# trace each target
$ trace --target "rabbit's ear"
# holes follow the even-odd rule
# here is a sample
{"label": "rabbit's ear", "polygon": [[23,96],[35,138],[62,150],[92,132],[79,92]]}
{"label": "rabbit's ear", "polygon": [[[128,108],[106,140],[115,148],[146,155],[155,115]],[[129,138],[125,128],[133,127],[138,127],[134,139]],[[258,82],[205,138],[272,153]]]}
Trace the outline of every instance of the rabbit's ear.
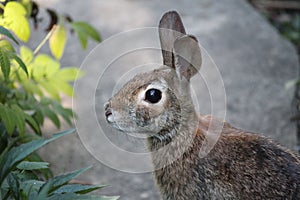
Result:
{"label": "rabbit's ear", "polygon": [[199,70],[201,66],[202,62],[201,52],[200,47],[197,40],[195,36],[189,35],[185,35],[175,40],[174,44],[175,66],[176,71],[178,76],[182,80],[183,76],[188,82],[192,76],[196,74]]}
{"label": "rabbit's ear", "polygon": [[175,68],[174,61],[173,52],[172,54],[173,48],[173,46],[176,39],[184,34],[185,34],[185,30],[183,24],[179,15],[176,11],[171,11],[166,13],[165,13],[160,21],[159,26],[159,34],[162,52],[164,65],[166,65]]}

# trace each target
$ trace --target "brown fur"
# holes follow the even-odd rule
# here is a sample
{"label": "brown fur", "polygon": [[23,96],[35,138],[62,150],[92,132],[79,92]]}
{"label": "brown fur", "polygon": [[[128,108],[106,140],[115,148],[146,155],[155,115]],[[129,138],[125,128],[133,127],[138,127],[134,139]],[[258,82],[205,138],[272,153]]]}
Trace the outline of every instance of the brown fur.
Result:
{"label": "brown fur", "polygon": [[[191,199],[300,199],[300,166],[299,157],[288,150],[270,140],[260,135],[244,132],[238,129],[232,127],[226,123],[223,130],[220,138],[214,148],[206,157],[199,159],[199,151],[205,137],[205,132],[208,128],[209,121],[201,116],[199,121],[199,125],[192,147],[173,163],[161,169],[155,171],[155,178],[162,194],[163,199],[186,200]],[[157,145],[148,141],[153,145]]]}
{"label": "brown fur", "polygon": [[[201,66],[201,52],[195,37],[187,35],[181,36],[168,31],[160,30],[160,37],[163,47],[167,48],[162,50],[164,63],[168,65],[147,73],[137,75],[125,85],[118,93],[113,96],[105,106],[107,121],[114,127],[123,132],[138,132],[149,133],[148,143],[149,149],[152,153],[152,158],[155,171],[155,179],[164,200],[230,199],[300,199],[300,160],[298,155],[274,142],[270,139],[260,135],[243,131],[235,128],[225,122],[218,121],[210,116],[201,116],[196,113],[190,93],[189,80]],[[176,12],[168,12],[162,17],[160,28],[168,27],[180,32],[185,33],[180,17]],[[214,136],[209,130],[212,121],[222,126],[221,133],[215,145],[204,154],[202,147],[211,144],[208,139]],[[144,93],[148,87],[160,90],[163,98],[157,103],[146,102]]]}

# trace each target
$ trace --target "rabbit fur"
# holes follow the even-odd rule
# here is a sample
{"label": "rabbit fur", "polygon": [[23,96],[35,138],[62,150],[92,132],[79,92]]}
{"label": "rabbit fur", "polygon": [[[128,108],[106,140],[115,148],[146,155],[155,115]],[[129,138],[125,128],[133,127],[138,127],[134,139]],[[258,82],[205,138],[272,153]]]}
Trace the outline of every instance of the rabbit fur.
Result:
{"label": "rabbit fur", "polygon": [[[197,73],[201,65],[201,54],[199,45],[195,37],[191,35],[186,35],[185,30],[179,15],[174,10],[164,14],[159,25],[159,32],[162,49],[164,65],[155,70],[137,75],[112,97],[105,106],[105,113],[108,124],[123,132],[140,132],[149,134],[148,143],[149,149],[152,153],[153,164],[155,168],[154,175],[157,185],[161,193],[162,199],[167,200],[226,199],[300,199],[300,167],[299,156],[268,138],[258,134],[246,132],[233,127],[226,122],[222,122],[222,131],[217,142],[206,156],[201,156],[201,146],[205,144],[210,124],[214,118],[210,116],[199,115],[194,107],[190,92],[190,78]],[[154,103],[146,100],[150,96],[150,101],[159,101]]]}

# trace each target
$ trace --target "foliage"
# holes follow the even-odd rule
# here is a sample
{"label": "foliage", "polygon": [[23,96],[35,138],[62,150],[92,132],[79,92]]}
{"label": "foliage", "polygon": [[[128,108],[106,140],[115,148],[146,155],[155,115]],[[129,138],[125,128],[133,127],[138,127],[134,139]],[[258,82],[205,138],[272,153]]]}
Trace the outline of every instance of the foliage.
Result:
{"label": "foliage", "polygon": [[[71,120],[74,115],[71,109],[61,106],[61,95],[73,96],[73,89],[69,83],[83,75],[76,67],[61,67],[59,59],[62,57],[67,39],[67,24],[71,31],[75,31],[83,48],[87,47],[87,39],[90,38],[100,42],[101,40],[99,33],[90,25],[85,22],[74,22],[70,17],[65,15],[59,16],[55,11],[48,9],[47,10],[51,18],[51,22],[48,27],[48,33],[45,38],[35,50],[32,50],[24,44],[20,45],[16,38],[9,32],[12,31],[16,37],[23,42],[27,42],[30,37],[31,32],[29,22],[32,17],[36,28],[38,24],[37,15],[39,8],[37,4],[31,1],[21,1],[8,1],[0,4],[3,11],[0,17],[0,65],[1,69],[0,76],[0,120],[4,125],[10,136],[14,134],[24,135],[27,124],[36,134],[41,135],[41,128],[44,124],[45,118],[49,118],[58,129],[61,124],[60,118],[64,119],[67,123],[71,124]],[[39,53],[40,49],[49,40],[49,46],[53,57],[43,53]],[[14,47],[18,47],[17,52]]]}
{"label": "foliage", "polygon": [[295,0],[282,0],[278,1],[266,0],[260,1],[262,0],[249,0],[249,2],[255,6],[260,12],[262,12],[269,21],[280,33],[284,37],[291,41],[296,47],[298,51],[298,54],[300,54],[300,18],[299,5],[300,7],[299,1]]}
{"label": "foliage", "polygon": [[[31,0],[7,1],[0,0],[0,7],[0,153],[0,199],[14,199],[18,200],[37,199],[87,199],[114,200],[118,197],[98,197],[85,194],[105,186],[95,185],[67,184],[70,180],[87,170],[86,168],[58,176],[53,177],[48,165],[35,151],[50,142],[73,131],[65,131],[55,135],[49,139],[43,139],[41,129],[46,118],[50,119],[56,127],[60,127],[62,118],[71,125],[71,121],[74,116],[72,109],[62,106],[61,101],[61,95],[73,96],[73,89],[70,83],[83,75],[76,67],[61,67],[60,60],[63,55],[68,35],[68,28],[77,34],[81,45],[85,50],[88,38],[101,42],[100,35],[92,26],[84,22],[73,22],[70,16],[63,15],[59,16],[54,10],[46,9],[52,21],[48,26],[46,36],[34,50],[26,45],[31,33],[30,19],[33,21],[34,28],[38,28],[39,22],[38,14],[39,6]],[[51,54],[40,53],[40,48],[48,42]]]}
{"label": "foliage", "polygon": [[297,47],[298,51],[300,51],[300,13],[294,13],[296,14],[291,14],[289,15],[285,14],[281,14],[281,21],[279,17],[277,18],[270,18],[270,19],[272,23],[280,32],[283,36],[289,40]]}
{"label": "foliage", "polygon": [[75,130],[69,130],[55,134],[52,138],[46,139],[40,138],[18,146],[13,146],[16,140],[9,144],[4,144],[5,147],[0,156],[0,199],[14,199],[18,200],[37,199],[45,199],[49,200],[56,199],[81,199],[114,200],[118,199],[118,197],[100,197],[89,195],[86,193],[105,187],[102,185],[92,185],[68,184],[69,181],[88,169],[87,167],[73,172],[57,176],[44,181],[39,176],[38,171],[49,167],[49,164],[45,162],[34,162],[26,160],[30,154],[50,142],[73,132]]}

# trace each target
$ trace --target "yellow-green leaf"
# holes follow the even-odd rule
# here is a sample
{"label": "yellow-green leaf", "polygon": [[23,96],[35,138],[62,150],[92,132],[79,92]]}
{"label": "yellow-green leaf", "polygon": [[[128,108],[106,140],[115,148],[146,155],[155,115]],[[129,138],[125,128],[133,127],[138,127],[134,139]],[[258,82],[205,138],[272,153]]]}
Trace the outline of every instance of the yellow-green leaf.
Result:
{"label": "yellow-green leaf", "polygon": [[58,79],[62,81],[73,81],[83,76],[83,72],[78,69],[79,68],[71,67],[67,67],[69,68],[64,68],[58,71],[56,75],[54,76]]}
{"label": "yellow-green leaf", "polygon": [[33,4],[32,0],[21,0],[22,5],[24,6],[27,12],[28,17],[31,13],[32,11]]}
{"label": "yellow-green leaf", "polygon": [[69,96],[73,96],[73,89],[68,83],[61,81],[57,80],[55,85],[58,91],[59,91]]}
{"label": "yellow-green leaf", "polygon": [[51,97],[57,100],[60,100],[59,92],[58,91],[55,85],[56,84],[49,81],[41,81],[39,82],[41,85],[47,92]]}
{"label": "yellow-green leaf", "polygon": [[43,96],[43,94],[39,88],[37,84],[34,83],[29,80],[28,80],[24,82],[23,81],[22,85],[26,91],[27,92],[29,92],[31,94],[36,94],[40,96]]}
{"label": "yellow-green leaf", "polygon": [[26,10],[20,3],[16,2],[8,2],[5,7],[3,15],[4,17],[5,27],[13,31],[17,37],[21,40],[25,42],[27,42],[30,36],[30,28],[28,20],[26,17]]}
{"label": "yellow-green leaf", "polygon": [[21,46],[20,49],[20,54],[21,58],[27,66],[28,65],[30,64],[30,63],[33,59],[33,52],[29,48],[25,46]]}
{"label": "yellow-green leaf", "polygon": [[62,57],[64,50],[66,42],[66,28],[62,25],[57,25],[57,26],[54,31],[52,35],[49,40],[49,44],[51,52],[54,56],[55,58],[59,60]]}
{"label": "yellow-green leaf", "polygon": [[2,49],[8,52],[15,52],[15,51],[12,45],[9,41],[5,40],[0,40],[0,49]]}
{"label": "yellow-green leaf", "polygon": [[4,13],[4,17],[9,16],[17,15],[24,16],[26,15],[26,10],[21,4],[17,2],[11,1],[12,2],[8,2],[5,7]]}
{"label": "yellow-green leaf", "polygon": [[59,69],[60,65],[57,61],[53,59],[49,56],[45,54],[39,54],[34,60],[32,64],[32,76],[33,76],[35,80],[40,81],[38,80],[42,80],[45,78],[49,78],[56,73]]}

